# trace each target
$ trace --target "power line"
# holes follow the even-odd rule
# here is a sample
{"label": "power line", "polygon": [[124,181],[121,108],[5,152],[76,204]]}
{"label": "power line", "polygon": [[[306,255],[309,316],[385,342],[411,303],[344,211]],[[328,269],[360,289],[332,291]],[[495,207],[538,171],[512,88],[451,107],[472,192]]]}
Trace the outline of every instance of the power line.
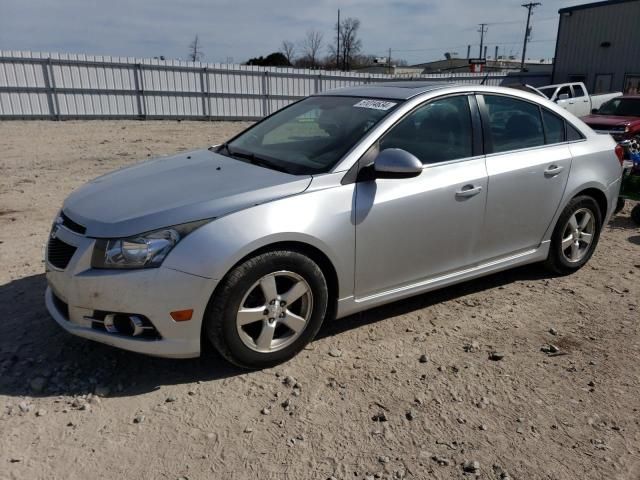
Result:
{"label": "power line", "polygon": [[[456,46],[451,46],[447,48],[440,47],[436,47],[413,49],[405,49],[393,48],[393,52],[417,52],[428,51],[447,50],[451,50],[463,48],[467,48],[467,45],[460,45]],[[514,41],[510,42],[491,42],[491,43],[499,46],[510,45],[515,45],[520,44],[520,41]],[[557,40],[554,38],[552,39],[531,40],[527,43],[537,43],[554,42]],[[474,46],[478,44],[470,44]],[[381,54],[380,56],[385,56]]]}
{"label": "power line", "polygon": [[[515,24],[519,24],[523,23],[522,20],[511,20],[513,21],[492,22],[485,24],[491,26],[496,25]],[[556,17],[549,17],[541,18],[537,19],[537,22],[549,21],[554,20],[558,20],[558,19],[557,15]]]}
{"label": "power line", "polygon": [[528,11],[524,37],[522,54],[521,63],[521,71],[524,71],[524,67],[525,63],[527,43],[531,32],[530,27],[530,20],[532,12],[532,9],[542,4],[538,2],[531,2],[526,4],[522,4],[522,7],[527,8]]}

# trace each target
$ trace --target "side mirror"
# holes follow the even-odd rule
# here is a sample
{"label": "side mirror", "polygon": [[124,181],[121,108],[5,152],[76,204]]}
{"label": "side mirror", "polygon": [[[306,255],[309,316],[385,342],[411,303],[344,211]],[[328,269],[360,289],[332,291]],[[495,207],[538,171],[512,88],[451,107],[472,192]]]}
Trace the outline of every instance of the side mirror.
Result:
{"label": "side mirror", "polygon": [[591,111],[591,114],[596,114],[598,113],[598,109],[597,108],[593,108]]}
{"label": "side mirror", "polygon": [[562,100],[566,100],[570,98],[569,95],[569,94],[564,93],[559,95],[556,101]]}
{"label": "side mirror", "polygon": [[374,162],[374,169],[376,178],[409,178],[419,176],[422,172],[422,162],[412,154],[404,150],[396,148],[388,148],[379,153]]}

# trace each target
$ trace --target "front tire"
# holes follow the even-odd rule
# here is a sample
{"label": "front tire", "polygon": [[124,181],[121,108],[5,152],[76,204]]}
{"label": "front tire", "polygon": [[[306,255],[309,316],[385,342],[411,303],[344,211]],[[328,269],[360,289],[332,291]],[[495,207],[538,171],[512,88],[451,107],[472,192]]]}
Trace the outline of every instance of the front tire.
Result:
{"label": "front tire", "polygon": [[602,215],[597,202],[591,196],[577,196],[570,201],[561,214],[552,235],[550,249],[545,266],[553,272],[561,274],[569,274],[576,271],[586,264],[591,257],[597,245],[602,225]]}
{"label": "front tire", "polygon": [[279,250],[260,254],[247,260],[232,270],[225,278],[210,301],[205,315],[204,324],[206,336],[221,355],[230,362],[242,368],[256,369],[271,367],[292,358],[314,338],[321,326],[327,312],[328,300],[328,287],[321,269],[314,261],[302,254],[294,251]]}

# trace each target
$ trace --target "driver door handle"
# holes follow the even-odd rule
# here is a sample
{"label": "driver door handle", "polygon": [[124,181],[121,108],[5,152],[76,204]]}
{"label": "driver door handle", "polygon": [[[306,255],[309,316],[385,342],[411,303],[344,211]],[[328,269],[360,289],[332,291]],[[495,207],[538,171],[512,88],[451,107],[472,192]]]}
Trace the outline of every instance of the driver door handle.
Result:
{"label": "driver door handle", "polygon": [[564,168],[565,167],[555,165],[551,165],[544,171],[544,175],[548,177],[550,177],[558,175]]}
{"label": "driver door handle", "polygon": [[466,198],[474,196],[478,194],[482,191],[482,186],[476,186],[469,184],[470,185],[466,185],[456,192],[455,195],[458,198]]}

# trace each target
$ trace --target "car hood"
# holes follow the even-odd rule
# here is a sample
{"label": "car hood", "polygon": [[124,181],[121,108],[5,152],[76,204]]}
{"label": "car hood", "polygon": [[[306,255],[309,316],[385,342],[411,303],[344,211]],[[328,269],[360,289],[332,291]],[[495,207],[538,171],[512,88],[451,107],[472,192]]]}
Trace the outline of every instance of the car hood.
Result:
{"label": "car hood", "polygon": [[639,123],[640,125],[640,118],[636,117],[619,116],[597,115],[590,115],[580,118],[589,125],[617,126],[624,126],[632,124]]}
{"label": "car hood", "polygon": [[311,176],[292,175],[254,165],[206,150],[199,150],[146,162],[116,171],[93,180],[73,192],[64,202],[63,211],[70,219],[86,228],[86,235],[90,237],[103,238],[125,237],[168,226],[217,217],[258,204],[303,192],[310,184]]}

